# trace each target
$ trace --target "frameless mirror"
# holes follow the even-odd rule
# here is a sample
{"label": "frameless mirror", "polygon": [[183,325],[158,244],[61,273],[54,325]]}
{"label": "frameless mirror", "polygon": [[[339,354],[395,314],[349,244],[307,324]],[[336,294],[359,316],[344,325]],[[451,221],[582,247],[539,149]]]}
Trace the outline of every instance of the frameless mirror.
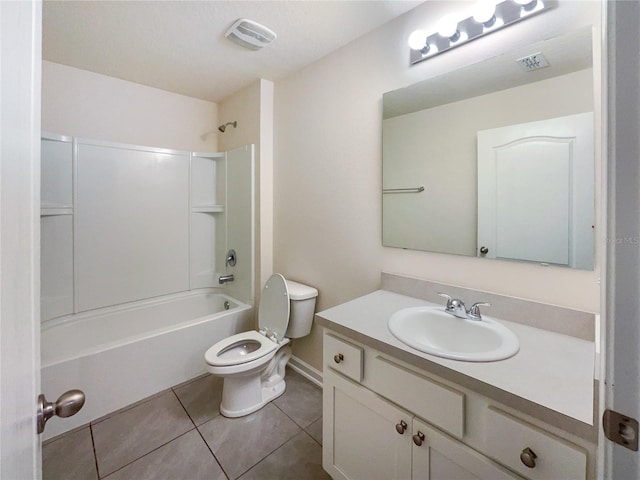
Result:
{"label": "frameless mirror", "polygon": [[385,246],[463,255],[540,263],[593,270],[595,201],[594,158],[594,100],[592,38],[591,28],[586,28],[545,41],[383,95],[383,242]]}

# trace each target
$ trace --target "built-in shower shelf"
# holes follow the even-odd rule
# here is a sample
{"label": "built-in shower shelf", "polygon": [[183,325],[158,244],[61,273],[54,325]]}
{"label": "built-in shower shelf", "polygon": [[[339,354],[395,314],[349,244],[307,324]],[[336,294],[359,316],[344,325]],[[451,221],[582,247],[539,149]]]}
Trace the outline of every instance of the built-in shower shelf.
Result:
{"label": "built-in shower shelf", "polygon": [[40,212],[41,217],[48,216],[73,215],[73,207],[67,206],[42,206],[41,209],[41,214]]}
{"label": "built-in shower shelf", "polygon": [[219,204],[215,205],[204,205],[192,206],[192,213],[223,213],[224,211],[224,205],[220,205]]}

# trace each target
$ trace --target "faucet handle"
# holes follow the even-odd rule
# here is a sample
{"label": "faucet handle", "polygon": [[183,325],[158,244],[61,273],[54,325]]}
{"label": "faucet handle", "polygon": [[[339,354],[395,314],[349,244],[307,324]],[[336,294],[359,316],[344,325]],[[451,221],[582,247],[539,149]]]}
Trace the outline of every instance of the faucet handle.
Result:
{"label": "faucet handle", "polygon": [[473,304],[470,308],[468,312],[468,317],[471,319],[477,320],[481,320],[482,319],[481,314],[479,307],[484,306],[491,306],[491,304],[487,302],[478,302]]}
{"label": "faucet handle", "polygon": [[445,293],[441,292],[437,292],[437,296],[438,295],[445,298],[447,300],[446,309],[451,309],[451,303],[453,299],[451,296]]}

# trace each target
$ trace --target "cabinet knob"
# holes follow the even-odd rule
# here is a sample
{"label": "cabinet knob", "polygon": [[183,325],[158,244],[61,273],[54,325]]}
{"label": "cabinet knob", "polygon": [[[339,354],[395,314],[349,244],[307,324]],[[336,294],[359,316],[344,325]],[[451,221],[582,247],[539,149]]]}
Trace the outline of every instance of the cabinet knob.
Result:
{"label": "cabinet knob", "polygon": [[344,357],[342,353],[341,353],[334,355],[334,362],[337,364],[341,363],[344,359]]}
{"label": "cabinet knob", "polygon": [[528,447],[524,449],[520,455],[520,458],[522,462],[525,466],[529,468],[533,468],[537,465],[535,460],[538,456]]}
{"label": "cabinet knob", "polygon": [[413,435],[412,438],[413,441],[416,446],[421,446],[423,443],[425,439],[425,435],[422,432],[418,431],[417,434]]}
{"label": "cabinet knob", "polygon": [[406,431],[407,427],[407,423],[404,421],[402,420],[395,426],[397,433],[402,434]]}

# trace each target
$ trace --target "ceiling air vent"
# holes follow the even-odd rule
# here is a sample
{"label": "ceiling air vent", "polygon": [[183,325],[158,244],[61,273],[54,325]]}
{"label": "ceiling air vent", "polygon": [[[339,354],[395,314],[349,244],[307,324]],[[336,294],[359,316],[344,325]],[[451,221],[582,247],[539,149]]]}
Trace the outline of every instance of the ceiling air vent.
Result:
{"label": "ceiling air vent", "polygon": [[233,24],[225,34],[226,38],[243,47],[253,50],[258,50],[270,44],[277,36],[275,32],[260,24],[251,20],[245,19],[239,19]]}
{"label": "ceiling air vent", "polygon": [[538,52],[516,60],[525,71],[532,71],[540,69],[549,66],[549,63],[543,53]]}

